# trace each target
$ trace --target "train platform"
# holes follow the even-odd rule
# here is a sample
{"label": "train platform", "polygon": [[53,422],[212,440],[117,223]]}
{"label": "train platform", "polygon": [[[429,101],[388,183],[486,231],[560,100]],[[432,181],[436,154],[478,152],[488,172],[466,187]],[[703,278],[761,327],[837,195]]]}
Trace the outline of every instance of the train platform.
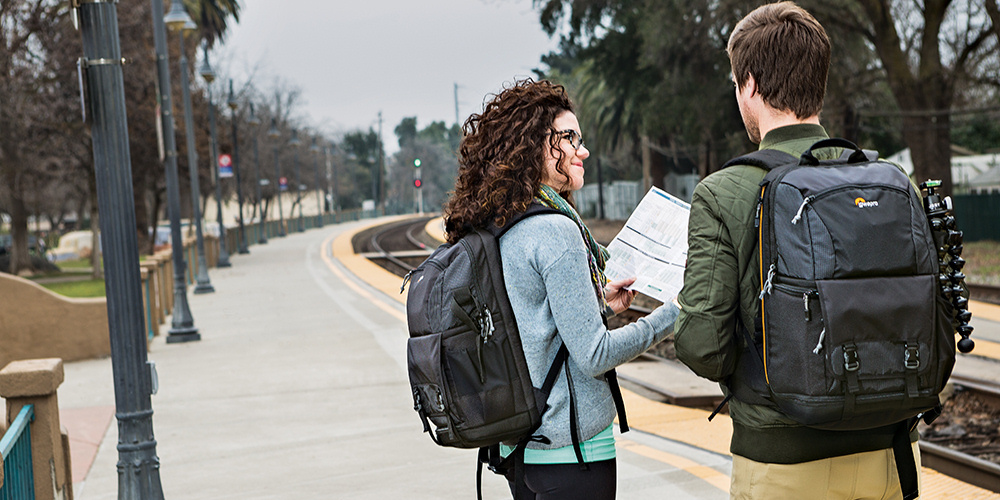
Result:
{"label": "train platform", "polygon": [[[268,244],[251,246],[249,255],[232,255],[232,267],[210,271],[215,294],[187,295],[201,341],[166,345],[167,322],[150,346],[149,359],[156,364],[160,390],[152,397],[154,429],[165,499],[290,499],[294,498],[409,499],[475,498],[475,451],[440,448],[433,444],[414,413],[406,373],[406,326],[399,279],[352,252],[350,237],[365,228],[392,218],[338,224],[269,240]],[[640,385],[624,392],[633,432],[618,435],[618,499],[727,499],[731,461],[727,448],[732,425],[724,415],[708,423],[706,411],[669,405],[647,397]],[[110,359],[65,363],[65,380],[58,393],[64,426],[69,430],[73,453],[74,496],[78,500],[117,499],[117,431],[113,416],[115,403]],[[997,495],[924,468],[922,499],[1000,499]],[[484,499],[510,498],[503,479],[486,472]],[[663,373],[651,370],[633,375],[652,384]],[[995,341],[1000,342],[1000,318],[998,314]],[[976,329],[991,331],[993,324],[981,323]]]}

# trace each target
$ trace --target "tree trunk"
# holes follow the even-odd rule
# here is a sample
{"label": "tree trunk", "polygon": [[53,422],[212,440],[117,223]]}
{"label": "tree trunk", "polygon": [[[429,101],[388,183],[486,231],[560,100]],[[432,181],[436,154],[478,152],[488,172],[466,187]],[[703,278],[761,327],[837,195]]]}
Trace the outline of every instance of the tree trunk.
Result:
{"label": "tree trunk", "polygon": [[27,212],[26,205],[17,192],[12,192],[10,203],[11,227],[11,231],[12,239],[10,251],[10,266],[9,271],[11,274],[18,275],[25,273],[29,274],[33,272],[33,268],[28,248],[28,233]]}
{"label": "tree trunk", "polygon": [[940,31],[949,2],[945,0],[926,1],[923,11],[924,28],[920,42],[918,61],[912,61],[909,55],[902,51],[889,0],[860,0],[872,23],[875,37],[874,44],[885,69],[890,87],[901,111],[904,126],[903,137],[911,152],[916,183],[935,178],[942,181],[941,190],[942,194],[952,194],[952,183],[950,161],[950,109],[955,90],[954,70],[950,71],[943,66],[939,45]]}
{"label": "tree trunk", "polygon": [[95,183],[95,190],[93,191],[90,206],[91,227],[92,237],[91,256],[90,258],[92,270],[92,279],[104,279],[104,275],[102,266],[103,262],[100,241],[100,225],[97,196],[96,191],[96,181]]}
{"label": "tree trunk", "polygon": [[942,181],[940,192],[949,194],[953,192],[953,184],[950,167],[951,159],[950,119],[948,113],[937,116],[927,116],[903,117],[903,134],[905,142],[909,146],[914,169],[913,174],[914,181],[918,183],[931,179]]}
{"label": "tree trunk", "polygon": [[[17,178],[16,167],[9,166],[3,170],[4,178],[9,190],[9,212],[11,219],[11,233],[12,239],[10,251],[10,261],[8,271],[12,274],[17,275],[23,272],[32,272],[33,268],[28,250],[28,217],[26,203],[24,202],[22,185]],[[11,163],[16,165],[17,160],[8,155],[8,159],[12,159]]]}
{"label": "tree trunk", "polygon": [[134,186],[133,195],[133,204],[135,208],[135,226],[139,255],[151,255],[153,248],[153,241],[150,237],[150,228],[155,225],[150,223],[150,216],[148,204],[146,198],[148,192],[146,175],[147,169],[135,169],[133,172],[133,177],[136,181]]}

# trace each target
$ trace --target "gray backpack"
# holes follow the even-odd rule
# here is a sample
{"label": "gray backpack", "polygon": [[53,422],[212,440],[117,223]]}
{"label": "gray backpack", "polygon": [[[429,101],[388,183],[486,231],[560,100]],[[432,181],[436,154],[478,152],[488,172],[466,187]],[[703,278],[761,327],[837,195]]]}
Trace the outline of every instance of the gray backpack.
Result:
{"label": "gray backpack", "polygon": [[[937,246],[921,200],[906,174],[894,164],[877,159],[877,153],[863,151],[844,139],[828,139],[816,143],[799,158],[774,150],[762,150],[732,160],[725,165],[750,165],[766,168],[754,222],[758,232],[760,311],[754,325],[741,325],[745,348],[735,375],[727,382],[733,396],[743,401],[775,407],[790,418],[806,426],[830,430],[861,430],[900,424],[897,462],[910,455],[907,435],[917,416],[939,408],[938,396],[948,380],[955,361],[954,309],[940,274]],[[840,159],[819,161],[811,151],[829,147],[847,148]],[[915,474],[910,476],[915,491]]]}
{"label": "gray backpack", "polygon": [[[934,408],[955,362],[954,309],[941,292],[938,257],[930,225],[918,195],[905,173],[892,163],[881,161],[841,138],[817,142],[799,158],[774,150],[762,150],[727,163],[760,166],[769,170],[762,183],[755,223],[759,236],[760,312],[755,325],[747,327],[760,375],[743,381],[765,400],[796,421],[812,427],[834,430],[869,429],[902,421]],[[849,148],[839,160],[818,161],[811,151],[828,146]],[[739,399],[746,389],[740,388],[735,395]]]}
{"label": "gray backpack", "polygon": [[[427,259],[404,278],[402,291],[409,282],[406,310],[410,337],[407,342],[408,371],[414,405],[425,430],[437,445],[461,448],[480,448],[477,484],[481,484],[482,464],[497,473],[505,475],[509,469],[519,482],[523,475],[523,452],[529,441],[548,442],[546,437],[533,435],[541,423],[547,399],[561,369],[567,369],[568,349],[561,346],[541,388],[533,387],[525,358],[517,325],[506,290],[498,241],[506,231],[523,219],[535,215],[562,212],[532,203],[526,211],[514,217],[502,229],[494,226],[472,230],[453,245],[442,245]],[[616,405],[622,432],[629,430],[614,369],[605,374]],[[579,462],[584,464],[578,437],[576,407],[570,390],[570,422],[574,448]],[[514,453],[505,458],[499,455],[500,442],[517,443]]]}

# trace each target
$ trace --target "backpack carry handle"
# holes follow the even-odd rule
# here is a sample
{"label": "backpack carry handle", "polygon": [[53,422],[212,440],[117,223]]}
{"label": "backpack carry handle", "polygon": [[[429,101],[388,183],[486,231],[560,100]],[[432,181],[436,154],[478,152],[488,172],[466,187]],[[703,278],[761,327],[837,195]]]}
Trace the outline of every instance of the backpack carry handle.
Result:
{"label": "backpack carry handle", "polygon": [[813,151],[816,150],[831,147],[839,147],[853,150],[848,159],[848,163],[857,163],[869,161],[864,151],[851,141],[840,138],[829,138],[818,141],[811,146],[801,155],[800,164],[805,165],[818,165],[821,161],[813,155]]}

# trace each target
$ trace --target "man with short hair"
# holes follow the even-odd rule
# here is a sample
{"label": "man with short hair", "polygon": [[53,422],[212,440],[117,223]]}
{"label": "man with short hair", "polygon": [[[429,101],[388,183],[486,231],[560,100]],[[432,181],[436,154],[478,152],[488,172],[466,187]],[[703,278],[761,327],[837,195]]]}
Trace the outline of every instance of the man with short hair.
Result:
{"label": "man with short hair", "polygon": [[[701,377],[721,382],[727,395],[735,395],[729,402],[733,426],[731,499],[903,499],[891,445],[897,425],[859,431],[825,431],[799,425],[758,395],[761,381],[753,381],[754,369],[745,336],[754,334],[761,288],[757,255],[756,206],[765,169],[753,165],[734,165],[704,178],[694,190],[689,223],[689,248],[683,288],[677,299],[682,308],[675,329],[676,356]],[[807,12],[791,2],[779,2],[758,7],[735,26],[726,48],[730,58],[737,102],[749,137],[763,149],[779,150],[798,157],[815,142],[829,137],[819,120],[830,62],[830,42],[823,27]],[[814,152],[819,159],[837,158],[842,150],[832,147]],[[919,453],[914,453],[919,472]],[[910,436],[916,451],[915,433]]]}

